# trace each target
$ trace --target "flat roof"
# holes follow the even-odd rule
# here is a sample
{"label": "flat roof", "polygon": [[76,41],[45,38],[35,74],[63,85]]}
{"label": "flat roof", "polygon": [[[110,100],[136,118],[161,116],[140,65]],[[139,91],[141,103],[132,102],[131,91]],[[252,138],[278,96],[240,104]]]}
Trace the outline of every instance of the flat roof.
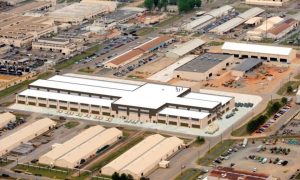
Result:
{"label": "flat roof", "polygon": [[105,18],[117,21],[117,22],[132,16],[139,13],[146,11],[146,9],[145,8],[131,7],[122,7],[124,8],[117,9],[115,12],[105,15]]}
{"label": "flat roof", "polygon": [[153,48],[156,47],[162,43],[163,43],[172,39],[174,38],[167,36],[159,36],[157,37],[156,37],[134,48],[135,49],[139,49],[145,52],[148,51]]}
{"label": "flat roof", "polygon": [[208,70],[212,68],[223,61],[231,57],[233,55],[219,54],[207,53],[197,57],[183,65],[176,69],[175,70],[175,71],[179,71],[196,72],[203,73],[208,71]]}
{"label": "flat roof", "polygon": [[14,114],[7,112],[3,113],[1,113],[0,116],[0,129],[4,127],[11,121],[16,119],[16,116]]}
{"label": "flat roof", "polygon": [[237,43],[235,42],[225,42],[222,47],[222,50],[237,51],[244,52],[257,53],[275,55],[282,55],[287,56],[291,53],[293,49],[292,48],[273,46],[255,44]]}
{"label": "flat roof", "polygon": [[205,41],[202,40],[198,38],[194,38],[196,39],[193,39],[182,44],[174,49],[173,49],[168,52],[174,53],[180,56],[182,56],[199,47],[205,44]]}
{"label": "flat roof", "polygon": [[206,23],[207,22],[211,21],[215,18],[209,15],[203,15],[201,16],[195,20],[194,20],[189,23],[185,25],[185,29],[187,30],[191,30],[201,25]]}
{"label": "flat roof", "polygon": [[57,75],[50,78],[48,79],[52,81],[64,82],[68,83],[85,85],[92,86],[109,88],[116,89],[124,90],[128,91],[132,91],[138,88],[139,86],[140,85],[127,84],[129,83],[121,82],[115,82],[103,79],[101,81],[93,79],[89,79],[90,76],[78,77],[61,75]]}
{"label": "flat roof", "polygon": [[232,70],[240,71],[245,72],[251,70],[251,69],[259,64],[263,63],[263,60],[255,58],[246,58],[248,59],[243,59],[241,63],[234,67]]}
{"label": "flat roof", "polygon": [[207,14],[217,18],[218,17],[222,16],[223,14],[229,11],[235,9],[231,6],[229,5],[226,5],[222,6],[220,8],[214,9],[206,13]]}
{"label": "flat roof", "polygon": [[[44,80],[40,79],[35,81],[29,85],[30,87],[33,86],[44,88],[48,88],[60,90],[72,91],[80,93],[86,93],[98,95],[105,95],[115,97],[122,97],[127,95],[130,91],[120,89],[116,89],[107,87],[91,86],[92,85],[76,84],[72,83],[55,81],[49,80]],[[81,81],[84,82],[84,80]],[[120,86],[122,85],[121,83]]]}
{"label": "flat roof", "polygon": [[228,96],[224,96],[211,94],[201,93],[197,93],[191,92],[184,96],[186,98],[196,99],[210,101],[221,102],[222,106],[223,105],[227,103],[233,99],[233,97]]}
{"label": "flat roof", "polygon": [[144,51],[143,51],[139,49],[133,49],[131,50],[130,50],[112,59],[108,62],[106,63],[111,63],[116,65],[120,65],[132,59],[143,55]]}
{"label": "flat roof", "polygon": [[10,135],[0,140],[0,145],[1,143],[0,150],[0,156],[5,154],[7,153],[18,146],[22,143],[25,143],[39,135],[49,130],[49,126],[55,126],[56,124],[55,122],[48,118],[44,118],[39,120],[38,120],[26,126]]}
{"label": "flat roof", "polygon": [[28,89],[18,94],[22,96],[27,96],[40,98],[51,99],[60,101],[64,101],[77,103],[84,104],[89,104],[94,105],[107,107],[111,107],[113,100],[104,99],[88,97],[75,95],[65,94],[56,93],[52,92],[43,91]]}
{"label": "flat roof", "polygon": [[202,119],[208,116],[209,116],[210,113],[195,111],[187,110],[172,108],[163,108],[165,109],[161,110],[158,114],[168,115],[180,117],[185,117],[189,118]]}

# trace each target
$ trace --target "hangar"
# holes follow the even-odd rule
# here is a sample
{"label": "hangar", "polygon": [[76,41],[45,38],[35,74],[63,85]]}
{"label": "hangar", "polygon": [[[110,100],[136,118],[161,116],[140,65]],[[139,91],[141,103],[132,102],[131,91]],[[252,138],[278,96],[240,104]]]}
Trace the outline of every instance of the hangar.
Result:
{"label": "hangar", "polygon": [[55,166],[67,168],[73,168],[82,164],[89,158],[94,155],[95,155],[108,147],[118,141],[121,136],[122,138],[122,132],[115,128],[106,129],[101,126],[97,125],[89,128],[73,138],[64,143],[57,146],[53,149],[44,155],[39,158],[39,163],[46,164],[51,166]]}
{"label": "hangar", "polygon": [[247,73],[252,71],[256,68],[262,65],[263,64],[263,60],[259,59],[251,58],[246,58],[248,59],[243,59],[241,63],[235,67],[233,68],[232,68],[231,72],[232,76],[242,77],[243,76]]}
{"label": "hangar", "polygon": [[254,44],[239,43],[233,42],[225,42],[222,47],[222,50],[224,54],[231,54],[239,58],[256,58],[268,61],[282,62],[287,63],[291,62],[295,57],[296,59],[296,53],[292,48],[273,46]]}
{"label": "hangar", "polygon": [[180,45],[174,49],[173,49],[166,53],[166,56],[172,58],[176,58],[176,59],[181,57],[191,52],[205,44],[205,41],[201,40],[202,39],[195,38]]}
{"label": "hangar", "polygon": [[4,128],[9,122],[12,122],[16,120],[16,116],[14,114],[7,112],[0,114],[0,129]]}
{"label": "hangar", "polygon": [[48,118],[46,118],[38,120],[31,124],[4,138],[0,140],[0,145],[1,143],[0,150],[0,155],[2,156],[6,154],[15,148],[22,144],[27,142],[40,135],[48,131],[53,128],[56,124],[55,122]]}
{"label": "hangar", "polygon": [[141,142],[136,145],[120,156],[102,168],[101,171],[102,174],[111,176],[115,172],[128,174],[132,175],[135,179],[139,179],[140,177],[147,176],[152,170],[156,168],[161,161],[166,160],[182,148],[184,142],[180,139],[176,137],[171,137],[167,138],[157,134],[150,136],[146,138]]}
{"label": "hangar", "polygon": [[[16,103],[28,106],[34,106],[44,108],[56,109],[58,111],[68,111],[84,113],[95,115],[101,115],[113,117],[126,120],[126,119],[157,123],[159,113],[166,108],[174,108],[176,112],[182,109],[191,112],[191,111],[206,112],[210,114],[203,119],[192,117],[177,117],[172,120],[178,119],[175,122],[168,124],[169,121],[165,122],[169,125],[181,126],[181,122],[185,122],[184,126],[202,128],[209,124],[216,119],[220,112],[224,112],[229,110],[234,107],[234,98],[230,97],[225,104],[222,104],[222,97],[213,95],[215,98],[213,101],[202,96],[204,98],[186,98],[185,96],[192,92],[190,88],[142,82],[138,84],[127,81],[116,81],[110,78],[94,79],[93,76],[79,76],[68,74],[63,76],[59,75],[53,77],[48,80],[38,80],[29,85],[29,88],[18,94],[16,98]],[[222,55],[225,57],[234,57],[230,55]]]}
{"label": "hangar", "polygon": [[196,81],[200,81],[207,80],[212,77],[217,75],[221,70],[228,67],[233,63],[234,63],[234,57],[231,55],[219,54],[207,53],[200,56],[199,56],[176,69],[175,70],[173,76],[174,78],[178,78]]}

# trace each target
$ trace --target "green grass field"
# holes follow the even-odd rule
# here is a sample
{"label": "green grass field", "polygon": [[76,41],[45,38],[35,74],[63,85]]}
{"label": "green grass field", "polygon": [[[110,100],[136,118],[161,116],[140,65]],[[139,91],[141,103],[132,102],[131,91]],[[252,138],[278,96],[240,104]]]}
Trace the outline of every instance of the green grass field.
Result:
{"label": "green grass field", "polygon": [[77,121],[71,121],[67,122],[64,126],[65,128],[70,129],[75,127],[79,125],[79,122]]}
{"label": "green grass field", "polygon": [[[289,81],[287,82],[281,86],[281,87],[277,92],[278,95],[287,95],[288,93],[287,92],[287,88],[290,86],[294,87],[293,88],[293,89],[297,89],[300,84],[300,81]],[[293,94],[289,94],[290,95],[294,94],[296,93],[291,93]]]}
{"label": "green grass field", "polygon": [[196,169],[190,168],[185,170],[181,173],[183,174],[178,175],[175,179],[176,180],[197,180],[198,176],[203,175],[204,173],[198,169]]}

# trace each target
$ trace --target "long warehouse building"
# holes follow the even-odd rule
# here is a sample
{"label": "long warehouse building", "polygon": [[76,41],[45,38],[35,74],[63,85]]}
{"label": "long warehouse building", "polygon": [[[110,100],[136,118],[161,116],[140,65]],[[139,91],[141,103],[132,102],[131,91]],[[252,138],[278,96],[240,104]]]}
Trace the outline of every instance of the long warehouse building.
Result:
{"label": "long warehouse building", "polygon": [[225,42],[222,47],[222,52],[226,54],[231,54],[238,58],[257,58],[268,61],[271,61],[287,63],[291,62],[295,57],[296,59],[296,51],[291,48],[285,47],[272,46],[255,44],[238,43],[232,42]]}
{"label": "long warehouse building", "polygon": [[102,174],[111,176],[115,172],[128,174],[133,175],[134,179],[138,179],[147,175],[158,166],[159,162],[169,159],[174,154],[181,149],[184,143],[182,140],[176,137],[171,137],[167,138],[157,134],[148,137],[144,140],[120,156],[116,159],[105,166],[101,170]]}
{"label": "long warehouse building", "polygon": [[264,12],[264,10],[260,8],[256,7],[254,8],[252,8],[234,18],[216,27],[209,32],[211,32],[215,33],[219,35],[222,35],[228,32],[234,28],[242,24],[248,20]]}
{"label": "long warehouse building", "polygon": [[227,14],[232,11],[234,11],[234,9],[232,6],[226,5],[219,8],[215,9],[214,9],[204,14],[198,18],[185,25],[183,28],[187,31],[192,31],[196,29],[199,29],[215,21],[219,18]]}
{"label": "long warehouse building", "polygon": [[122,131],[115,128],[106,129],[100,126],[93,126],[68,141],[64,143],[59,145],[52,150],[47,153],[39,158],[39,163],[46,164],[51,166],[55,166],[67,168],[73,168],[79,166],[91,157],[95,155],[108,147],[118,141],[121,136],[122,138]]}
{"label": "long warehouse building", "polygon": [[56,124],[57,123],[48,118],[43,118],[45,119],[41,119],[31,124],[4,138],[0,140],[0,155],[2,156],[6,154],[12,150],[13,149],[24,143],[25,143],[42,134],[48,131],[53,128]]}
{"label": "long warehouse building", "polygon": [[16,120],[16,116],[14,114],[7,112],[0,114],[0,129],[4,128],[9,122],[12,122]]}

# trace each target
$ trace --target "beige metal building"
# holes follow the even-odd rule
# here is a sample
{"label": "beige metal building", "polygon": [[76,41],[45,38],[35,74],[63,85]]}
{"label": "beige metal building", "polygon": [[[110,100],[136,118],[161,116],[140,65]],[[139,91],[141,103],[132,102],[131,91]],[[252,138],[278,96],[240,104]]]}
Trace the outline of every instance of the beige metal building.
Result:
{"label": "beige metal building", "polygon": [[238,43],[232,42],[225,42],[222,48],[223,53],[227,54],[231,54],[238,58],[257,58],[268,61],[282,62],[287,63],[291,62],[292,60],[296,58],[296,51],[291,48],[274,46],[263,45],[255,44]]}
{"label": "beige metal building", "polygon": [[190,61],[176,69],[175,70],[173,76],[175,78],[197,81],[202,81],[210,79],[215,77],[220,71],[224,70],[234,63],[234,58],[232,55],[218,54],[206,53]]}
{"label": "beige metal building", "polygon": [[85,131],[68,141],[63,144],[57,146],[51,151],[41,157],[39,162],[43,164],[67,168],[73,168],[79,166],[87,160],[116,142],[122,137],[122,131],[115,128],[105,129],[100,126],[94,126]]}
{"label": "beige metal building", "polygon": [[172,49],[166,53],[167,58],[168,57],[177,59],[191,52],[205,44],[205,41],[204,41],[200,39],[197,38],[193,39],[184,43],[173,49]]}
{"label": "beige metal building", "polygon": [[277,40],[285,36],[292,31],[296,29],[299,25],[299,21],[296,20],[292,18],[290,18],[279,24],[274,27],[268,31],[267,37],[272,39]]}
{"label": "beige metal building", "polygon": [[31,124],[4,138],[0,140],[0,145],[1,143],[0,150],[0,155],[2,156],[6,154],[12,150],[13,149],[24,143],[25,143],[38,136],[48,131],[53,128],[56,124],[57,123],[48,118],[45,118],[43,119],[38,120]]}
{"label": "beige metal building", "polygon": [[276,6],[278,7],[286,5],[289,1],[290,0],[245,0],[245,3],[248,4],[253,5],[268,6]]}
{"label": "beige metal building", "polygon": [[7,112],[0,114],[0,129],[1,129],[6,126],[9,122],[14,122],[16,120],[16,116],[14,114]]}
{"label": "beige metal building", "polygon": [[31,46],[32,41],[39,38],[40,37],[51,33],[55,33],[57,32],[57,28],[53,21],[53,20],[50,19],[45,17],[34,17],[14,15],[15,14],[0,13],[0,43],[6,44],[8,45],[12,45],[16,47],[21,47],[27,45]]}
{"label": "beige metal building", "polygon": [[60,38],[41,38],[36,41],[32,42],[32,49],[39,50],[43,50],[55,52],[59,52],[63,54],[64,55],[68,55],[77,50],[77,45],[69,40],[70,39]]}
{"label": "beige metal building", "polygon": [[146,176],[153,170],[158,167],[159,162],[166,160],[173,156],[176,152],[182,148],[184,142],[176,137],[172,137],[166,138],[158,134],[156,134],[148,137],[144,140],[120,156],[116,159],[105,166],[101,169],[101,173],[105,175],[111,175],[115,172],[128,174],[132,175],[134,179],[138,179],[141,177]]}

